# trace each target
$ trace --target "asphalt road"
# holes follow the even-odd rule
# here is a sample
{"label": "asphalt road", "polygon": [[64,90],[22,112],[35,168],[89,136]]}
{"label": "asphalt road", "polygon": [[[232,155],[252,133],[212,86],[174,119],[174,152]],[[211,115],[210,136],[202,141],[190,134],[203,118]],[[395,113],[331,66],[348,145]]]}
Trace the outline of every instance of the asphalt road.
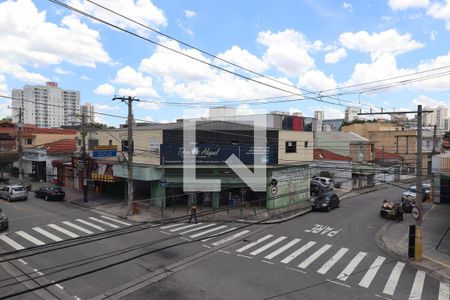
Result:
{"label": "asphalt road", "polygon": [[[24,292],[13,299],[103,299],[107,296],[111,299],[298,299],[349,299],[407,299],[417,293],[416,299],[438,299],[440,283],[426,275],[400,263],[378,248],[374,241],[375,233],[388,221],[380,218],[378,212],[383,198],[401,197],[401,189],[390,187],[384,190],[358,196],[342,201],[341,207],[329,213],[314,212],[281,224],[263,225],[246,225],[241,223],[169,224],[155,227],[151,224],[140,225],[59,202],[49,202],[31,197],[26,202],[0,203],[10,218],[10,231],[0,235],[0,256],[3,261],[13,255],[15,259],[7,262],[15,266],[2,264],[0,271],[0,299]],[[39,289],[38,294],[26,291],[38,284],[49,286],[45,289]],[[404,226],[406,231],[408,220],[412,223],[411,217],[407,214],[404,223],[395,226]],[[34,277],[34,281],[18,276],[24,273]],[[213,234],[221,234],[210,239]]]}

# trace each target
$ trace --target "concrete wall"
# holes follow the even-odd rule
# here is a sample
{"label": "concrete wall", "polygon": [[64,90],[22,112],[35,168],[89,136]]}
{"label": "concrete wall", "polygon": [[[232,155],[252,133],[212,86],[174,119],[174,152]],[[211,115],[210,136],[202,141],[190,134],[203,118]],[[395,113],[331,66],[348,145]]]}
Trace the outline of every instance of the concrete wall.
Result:
{"label": "concrete wall", "polygon": [[[280,130],[279,133],[278,159],[278,164],[294,164],[297,162],[313,161],[313,132],[304,132],[294,131]],[[286,141],[295,141],[297,145],[297,151],[294,153],[286,153]],[[305,142],[307,142],[307,147],[305,147]]]}

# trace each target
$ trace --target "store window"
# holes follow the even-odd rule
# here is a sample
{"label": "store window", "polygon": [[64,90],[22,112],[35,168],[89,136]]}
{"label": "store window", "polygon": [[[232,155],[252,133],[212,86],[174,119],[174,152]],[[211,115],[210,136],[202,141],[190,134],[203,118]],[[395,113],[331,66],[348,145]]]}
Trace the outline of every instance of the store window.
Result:
{"label": "store window", "polygon": [[285,153],[295,153],[297,152],[296,143],[295,141],[286,141],[285,146]]}

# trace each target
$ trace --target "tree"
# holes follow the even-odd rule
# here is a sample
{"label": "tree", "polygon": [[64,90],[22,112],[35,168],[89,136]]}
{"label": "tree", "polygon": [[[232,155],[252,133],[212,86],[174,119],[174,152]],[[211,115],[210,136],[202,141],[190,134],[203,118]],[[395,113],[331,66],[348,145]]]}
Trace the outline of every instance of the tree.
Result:
{"label": "tree", "polygon": [[18,153],[14,152],[4,152],[0,153],[0,176],[3,177],[3,173],[10,170],[12,166],[13,163],[18,160],[19,156]]}
{"label": "tree", "polygon": [[450,131],[448,131],[444,134],[443,139],[446,140],[450,141]]}
{"label": "tree", "polygon": [[12,122],[12,118],[10,117],[2,117],[4,118],[0,119],[0,122]]}

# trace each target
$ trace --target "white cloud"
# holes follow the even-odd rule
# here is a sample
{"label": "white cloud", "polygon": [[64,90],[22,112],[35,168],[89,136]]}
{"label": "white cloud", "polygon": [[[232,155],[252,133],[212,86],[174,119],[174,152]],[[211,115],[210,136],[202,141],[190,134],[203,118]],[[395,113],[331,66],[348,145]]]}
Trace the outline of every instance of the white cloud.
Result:
{"label": "white cloud", "polygon": [[0,74],[0,95],[9,95],[9,91],[7,86],[7,82],[6,79],[4,75]]}
{"label": "white cloud", "polygon": [[87,76],[85,75],[84,75],[80,77],[80,79],[84,80],[88,80],[87,81],[91,79]]}
{"label": "white cloud", "polygon": [[117,106],[104,104],[94,104],[95,108],[95,111],[100,110],[105,110],[110,111],[117,110],[121,109]]}
{"label": "white cloud", "polygon": [[115,87],[107,83],[106,83],[98,86],[94,91],[95,94],[102,95],[110,96],[114,94],[115,92]]}
{"label": "white cloud", "polygon": [[189,28],[184,26],[180,20],[177,20],[177,24],[180,29],[185,33],[188,35],[192,36],[194,35],[193,31]]}
{"label": "white cloud", "polygon": [[267,47],[264,57],[265,62],[276,67],[285,74],[291,76],[297,76],[302,74],[315,67],[314,60],[309,54],[309,51],[316,51],[322,44],[319,40],[312,44],[308,42],[303,34],[292,29],[286,29],[285,31],[274,33],[270,31],[265,31],[258,34],[257,42]]}
{"label": "white cloud", "polygon": [[58,67],[54,69],[55,73],[62,75],[73,75],[75,74],[71,71],[65,70],[59,67]]}
{"label": "white cloud", "polygon": [[435,41],[438,34],[437,31],[432,31],[428,34],[430,34],[430,39],[433,41]]}
{"label": "white cloud", "polygon": [[136,71],[131,67],[128,65],[117,71],[116,77],[112,80],[112,83],[122,84],[127,85],[133,87],[147,87],[151,88],[153,86],[151,77],[145,76],[141,73]]}
{"label": "white cloud", "polygon": [[446,23],[446,29],[450,30],[450,1],[446,0],[444,4],[444,2],[437,2],[435,3],[428,9],[427,14],[437,19],[441,19],[445,21]]}
{"label": "white cloud", "polygon": [[4,74],[8,74],[17,79],[24,81],[28,83],[36,83],[41,84],[47,81],[50,81],[49,78],[37,73],[27,71],[24,67],[17,63],[13,63],[12,61],[0,58],[0,69]]}
{"label": "white cloud", "polygon": [[315,91],[328,90],[336,88],[337,84],[332,76],[328,77],[322,71],[318,70],[312,70],[299,77],[298,85],[305,88]]}
{"label": "white cloud", "polygon": [[429,0],[389,0],[388,3],[391,9],[395,11],[402,10],[404,10],[412,8],[418,8],[427,7],[429,4]]}
{"label": "white cloud", "polygon": [[156,97],[158,96],[156,92],[153,88],[147,87],[138,87],[136,88],[121,88],[118,90],[118,94],[123,96],[140,97]]}
{"label": "white cloud", "polygon": [[340,61],[346,57],[347,57],[347,53],[345,49],[346,48],[339,48],[335,50],[330,52],[325,55],[325,62],[329,64],[334,64]]}
{"label": "white cloud", "polygon": [[[39,11],[31,0],[19,0],[17,1],[8,1],[0,3],[0,39],[2,43],[0,50],[0,56],[3,60],[8,62],[9,66],[22,67],[22,65],[30,65],[34,67],[45,66],[65,62],[79,66],[95,67],[97,63],[110,63],[111,59],[100,43],[100,36],[98,32],[91,29],[74,16],[67,16],[62,19],[60,25],[46,21],[46,11]],[[35,83],[38,76],[43,77],[39,74],[33,74],[23,70],[23,79],[12,73],[14,77],[24,80],[28,80],[27,75]]]}
{"label": "white cloud", "polygon": [[239,115],[254,115],[256,113],[255,109],[249,108],[251,107],[247,104],[240,104],[236,109],[236,114]]}
{"label": "white cloud", "polygon": [[412,39],[411,35],[408,33],[401,35],[394,29],[390,29],[382,32],[370,34],[365,31],[360,31],[356,33],[348,32],[341,34],[339,39],[341,44],[348,49],[357,50],[366,53],[370,53],[372,58],[386,54],[396,55],[424,47],[424,45]]}
{"label": "white cloud", "polygon": [[353,8],[351,3],[347,2],[343,2],[342,5],[343,8],[348,10],[351,11],[352,11]]}
{"label": "white cloud", "polygon": [[[214,75],[216,71],[204,64],[178,54],[166,49],[159,47],[158,46],[154,53],[148,58],[142,60],[138,70],[142,72],[146,72],[154,76],[158,76],[176,78],[179,80],[187,80],[191,81],[198,80],[204,80]],[[162,38],[161,43],[166,46],[196,58],[202,61],[211,63],[211,61],[202,55],[199,51],[191,49],[181,49],[178,42],[169,40]]]}
{"label": "white cloud", "polygon": [[[240,47],[235,45],[230,49],[224,52],[217,55],[220,59],[229,61],[234,64],[239,65],[256,72],[263,72],[268,69],[268,65],[262,60],[245,49],[241,49]],[[216,63],[229,66],[229,65],[219,60],[218,59]]]}
{"label": "white cloud", "polygon": [[141,108],[148,110],[157,110],[161,107],[159,103],[149,102],[138,102],[138,107]]}
{"label": "white cloud", "polygon": [[[154,5],[151,0],[115,0],[113,1],[103,0],[101,1],[95,1],[100,4],[120,13],[126,12],[127,17],[151,27],[159,27],[167,25],[167,20],[163,10]],[[79,9],[123,28],[127,29],[131,29],[135,31],[139,34],[148,35],[149,31],[144,28],[121,17],[113,14],[85,0],[70,0],[69,4]]]}
{"label": "white cloud", "polygon": [[[428,80],[420,81],[411,86],[416,89],[421,89],[433,91],[445,91],[450,89],[450,81],[448,76],[441,76],[437,75],[437,76]],[[445,55],[439,56],[433,59],[421,62],[417,67],[415,71],[423,71],[445,67],[450,65],[450,51]],[[439,69],[433,72],[425,73],[428,75],[441,73],[445,70]]]}
{"label": "white cloud", "polygon": [[312,107],[309,107],[309,109],[311,113],[312,116],[315,110],[316,111],[323,111],[324,113],[324,119],[335,119],[344,118],[345,115],[344,108],[339,108],[331,106],[316,106]]}
{"label": "white cloud", "polygon": [[184,11],[187,18],[191,18],[196,16],[196,12],[191,10],[186,10]]}
{"label": "white cloud", "polygon": [[420,104],[424,106],[430,106],[435,107],[433,106],[444,105],[445,107],[446,103],[444,101],[436,100],[424,95],[421,95],[414,99],[413,99],[412,103],[413,103],[415,107]]}
{"label": "white cloud", "polygon": [[[402,69],[398,69],[396,60],[393,55],[385,54],[374,59],[373,63],[360,63],[356,64],[353,73],[351,77],[348,81],[343,84],[345,86],[369,82],[390,78],[403,75],[409,74],[413,72],[413,70]],[[364,88],[380,86],[380,83],[374,83],[371,85],[365,85]]]}

